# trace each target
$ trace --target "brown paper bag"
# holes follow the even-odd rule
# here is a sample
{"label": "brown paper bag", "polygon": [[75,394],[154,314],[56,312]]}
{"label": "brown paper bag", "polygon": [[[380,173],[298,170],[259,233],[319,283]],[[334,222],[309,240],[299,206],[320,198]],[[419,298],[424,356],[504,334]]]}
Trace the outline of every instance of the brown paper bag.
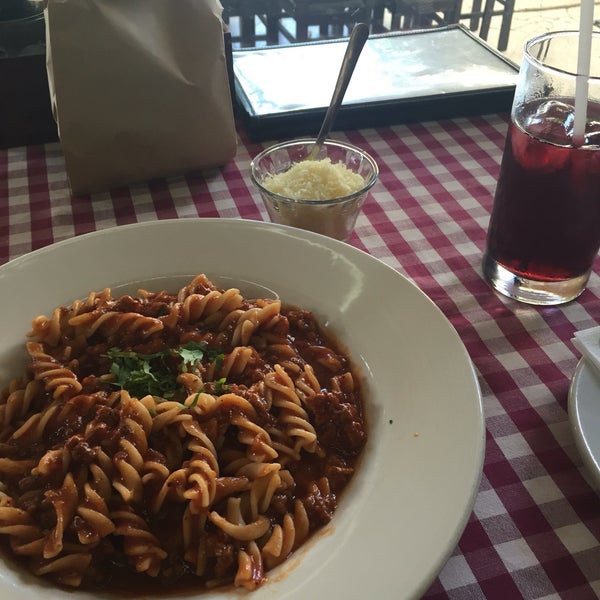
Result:
{"label": "brown paper bag", "polygon": [[118,185],[223,165],[236,155],[237,142],[226,63],[221,4],[217,0],[48,0],[46,8],[47,68],[53,112],[57,123],[71,188],[74,194],[102,191]]}

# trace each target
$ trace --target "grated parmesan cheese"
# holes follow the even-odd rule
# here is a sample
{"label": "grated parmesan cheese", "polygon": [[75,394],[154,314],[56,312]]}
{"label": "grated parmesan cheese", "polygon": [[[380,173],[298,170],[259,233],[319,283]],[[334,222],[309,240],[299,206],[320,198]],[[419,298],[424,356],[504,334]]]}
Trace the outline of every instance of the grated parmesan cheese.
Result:
{"label": "grated parmesan cheese", "polygon": [[296,163],[287,171],[266,177],[262,183],[265,188],[273,193],[296,200],[329,200],[350,195],[359,190],[365,185],[365,179],[360,175],[350,170],[342,163],[332,163],[330,158],[319,160],[309,160]]}

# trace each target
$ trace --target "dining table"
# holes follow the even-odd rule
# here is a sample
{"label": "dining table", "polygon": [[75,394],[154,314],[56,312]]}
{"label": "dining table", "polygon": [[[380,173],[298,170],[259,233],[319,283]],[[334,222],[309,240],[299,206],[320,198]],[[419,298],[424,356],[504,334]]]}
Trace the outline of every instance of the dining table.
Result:
{"label": "dining table", "polygon": [[[579,451],[569,413],[569,392],[581,355],[572,342],[574,333],[600,324],[600,262],[596,262],[586,290],[577,299],[564,305],[545,307],[524,304],[495,293],[482,277],[481,264],[509,118],[509,114],[493,113],[366,128],[333,131],[332,137],[364,148],[379,164],[379,177],[361,211],[348,243],[382,261],[418,286],[441,311],[459,335],[471,359],[480,388],[485,421],[485,453],[481,478],[470,516],[454,550],[422,597],[428,600],[455,599],[564,599],[583,600],[600,597],[600,501],[592,476]],[[91,232],[143,221],[212,217],[268,221],[266,210],[248,175],[252,158],[276,140],[253,141],[239,122],[237,155],[221,167],[135,183],[88,195],[72,196],[60,142],[0,149],[0,265],[53,243]]]}

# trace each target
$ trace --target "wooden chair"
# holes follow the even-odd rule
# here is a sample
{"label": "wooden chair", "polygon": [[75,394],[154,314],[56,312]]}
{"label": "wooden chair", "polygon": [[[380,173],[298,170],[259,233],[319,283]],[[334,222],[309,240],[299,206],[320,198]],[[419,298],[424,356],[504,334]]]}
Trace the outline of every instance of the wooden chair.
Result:
{"label": "wooden chair", "polygon": [[470,11],[461,13],[460,18],[461,20],[465,19],[469,19],[469,27],[471,31],[477,31],[480,26],[481,17],[483,16],[482,5],[482,0],[473,0],[472,2]]}
{"label": "wooden chair", "polygon": [[[228,26],[232,17],[239,17],[240,29],[239,36],[232,36],[232,42],[239,42],[242,47],[248,47],[255,46],[257,41],[263,40],[270,45],[279,44],[280,22],[285,15],[285,11],[281,0],[222,0],[223,12],[223,20]],[[257,16],[265,25],[266,35],[257,35],[256,28],[256,20]]]}
{"label": "wooden chair", "polygon": [[[469,18],[470,22],[469,26],[472,31],[479,31],[478,36],[487,41],[492,18],[496,16],[501,16],[501,21],[498,42],[497,46],[498,50],[503,51],[507,48],[510,31],[515,5],[515,0],[486,0],[483,6],[483,0],[473,0],[471,12],[461,14],[461,19]],[[481,20],[481,27],[479,30],[479,24]],[[500,5],[498,8],[496,4]]]}
{"label": "wooden chair", "polygon": [[371,23],[374,0],[288,0],[284,2],[285,9],[294,19],[296,23],[296,41],[303,42],[309,40],[309,26],[319,26],[319,38],[344,37],[344,28],[351,30],[355,23],[360,22]]}
{"label": "wooden chair", "polygon": [[460,13],[462,0],[396,0],[387,4],[392,16],[391,29],[405,29],[426,28],[434,26],[441,26],[458,22],[460,18]]}
{"label": "wooden chair", "polygon": [[[486,0],[482,18],[482,23],[479,35],[482,39],[487,40],[492,17],[497,16],[502,16],[497,47],[499,51],[504,51],[507,47],[515,4],[515,0]],[[501,6],[500,10],[495,8],[497,2]]]}

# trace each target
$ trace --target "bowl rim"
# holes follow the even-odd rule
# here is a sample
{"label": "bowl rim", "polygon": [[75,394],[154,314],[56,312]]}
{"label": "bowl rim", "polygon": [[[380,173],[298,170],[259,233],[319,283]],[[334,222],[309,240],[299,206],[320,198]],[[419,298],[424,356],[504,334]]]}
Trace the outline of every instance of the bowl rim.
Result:
{"label": "bowl rim", "polygon": [[316,138],[307,138],[305,137],[277,143],[270,146],[264,149],[251,160],[250,167],[250,177],[253,183],[259,190],[262,194],[266,194],[276,199],[289,203],[311,205],[332,205],[345,203],[362,195],[366,195],[376,182],[379,176],[379,170],[377,162],[369,153],[355,145],[345,141],[328,138],[323,142],[323,146],[330,146],[342,148],[354,151],[362,155],[372,167],[373,173],[363,187],[356,191],[350,194],[326,200],[312,199],[296,199],[281,195],[271,191],[264,187],[255,174],[256,166],[258,162],[268,154],[277,149],[283,149],[294,146],[313,144],[316,142]]}

